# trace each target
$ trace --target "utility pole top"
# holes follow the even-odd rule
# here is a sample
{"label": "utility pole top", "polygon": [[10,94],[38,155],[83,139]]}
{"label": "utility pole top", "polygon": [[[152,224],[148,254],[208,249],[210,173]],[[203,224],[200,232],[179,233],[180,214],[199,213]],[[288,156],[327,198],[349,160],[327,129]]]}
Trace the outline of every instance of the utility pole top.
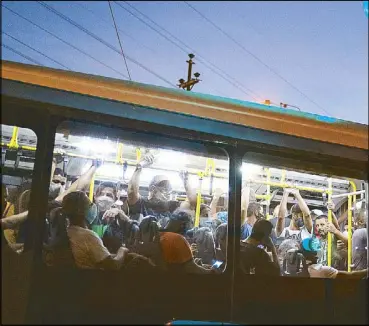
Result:
{"label": "utility pole top", "polygon": [[185,61],[188,63],[188,75],[187,80],[186,82],[183,78],[179,79],[179,82],[178,87],[184,89],[188,90],[186,91],[191,91],[194,85],[201,81],[197,78],[201,75],[198,72],[194,73],[194,77],[196,78],[191,78],[192,74],[192,65],[196,64],[191,60],[195,57],[195,55],[191,53],[187,56],[189,56],[189,60]]}

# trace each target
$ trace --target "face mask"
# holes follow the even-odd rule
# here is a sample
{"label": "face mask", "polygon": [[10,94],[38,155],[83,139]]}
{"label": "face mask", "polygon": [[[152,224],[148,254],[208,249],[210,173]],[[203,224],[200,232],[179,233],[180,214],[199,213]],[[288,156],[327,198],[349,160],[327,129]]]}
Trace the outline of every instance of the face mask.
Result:
{"label": "face mask", "polygon": [[167,188],[163,187],[158,187],[154,186],[153,189],[153,199],[154,197],[156,201],[169,201],[171,196],[171,194],[172,192],[167,190]]}
{"label": "face mask", "polygon": [[299,218],[296,220],[295,221],[296,226],[300,228],[304,226],[304,223],[302,218]]}
{"label": "face mask", "polygon": [[53,200],[54,199],[58,197],[60,193],[61,189],[61,184],[56,184],[52,182],[49,187],[49,198]]}
{"label": "face mask", "polygon": [[96,201],[97,207],[98,205],[99,212],[104,212],[110,209],[112,205],[113,205],[115,201],[110,197],[106,196],[101,196],[97,198]]}
{"label": "face mask", "polygon": [[97,206],[93,203],[90,207],[87,213],[86,218],[87,221],[90,226],[93,223],[97,216]]}

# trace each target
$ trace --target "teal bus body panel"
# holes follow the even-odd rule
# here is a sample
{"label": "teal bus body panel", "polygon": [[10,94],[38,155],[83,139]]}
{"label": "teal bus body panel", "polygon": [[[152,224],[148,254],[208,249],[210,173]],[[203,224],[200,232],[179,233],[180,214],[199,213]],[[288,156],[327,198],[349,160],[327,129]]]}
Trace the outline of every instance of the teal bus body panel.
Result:
{"label": "teal bus body panel", "polygon": [[367,161],[367,151],[358,149],[351,149],[345,146],[335,144],[331,144],[267,131],[199,117],[157,109],[139,106],[106,99],[69,92],[7,80],[2,80],[1,94],[10,97],[38,102],[80,110],[140,121],[152,123],[199,132],[230,138],[237,140],[251,141],[252,142],[296,149],[325,154],[363,161]]}

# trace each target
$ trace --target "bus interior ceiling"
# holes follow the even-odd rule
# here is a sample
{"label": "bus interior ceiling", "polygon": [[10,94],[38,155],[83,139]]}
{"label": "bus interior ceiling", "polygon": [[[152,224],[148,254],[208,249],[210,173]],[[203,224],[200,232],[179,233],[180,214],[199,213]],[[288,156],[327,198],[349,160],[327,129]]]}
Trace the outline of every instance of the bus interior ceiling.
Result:
{"label": "bus interior ceiling", "polygon": [[[186,193],[179,174],[180,171],[188,171],[191,186],[197,189],[199,184],[199,173],[205,171],[210,168],[208,175],[203,178],[201,190],[203,197],[203,202],[210,204],[212,193],[216,188],[228,189],[228,182],[229,162],[225,156],[216,158],[207,156],[204,152],[203,156],[194,153],[150,147],[144,147],[131,142],[126,142],[122,139],[96,138],[83,135],[74,135],[68,132],[59,130],[56,134],[54,152],[63,153],[64,159],[57,165],[66,175],[69,181],[73,181],[88,169],[93,159],[101,159],[104,163],[97,171],[95,178],[95,186],[104,181],[111,181],[118,182],[121,188],[127,190],[129,180],[134,170],[139,156],[149,152],[155,156],[155,160],[152,166],[145,170],[141,177],[140,190],[144,196],[147,191],[149,183],[153,176],[157,174],[165,174],[170,176],[172,183],[174,195],[174,200],[185,200]],[[277,184],[286,183],[302,187],[322,189],[328,189],[328,177],[267,167],[244,162],[242,168],[243,182],[248,181],[258,197],[275,194],[262,203],[269,206],[269,214],[279,203],[283,193],[279,187],[271,186],[261,183],[267,181],[269,172],[269,182]],[[8,146],[12,138],[13,126],[2,125],[2,154],[3,166],[8,175],[4,182],[13,187],[18,186],[31,175],[34,162],[34,153],[31,149],[37,142],[37,137],[31,130],[19,127],[18,136],[19,149],[13,149]],[[325,207],[326,199],[322,193],[308,190],[301,190],[309,206],[313,208]],[[335,195],[349,192],[350,184],[348,180],[338,179],[332,179],[332,190]],[[334,203],[342,205],[342,200],[338,197]],[[209,168],[208,164],[209,158],[213,161]]]}

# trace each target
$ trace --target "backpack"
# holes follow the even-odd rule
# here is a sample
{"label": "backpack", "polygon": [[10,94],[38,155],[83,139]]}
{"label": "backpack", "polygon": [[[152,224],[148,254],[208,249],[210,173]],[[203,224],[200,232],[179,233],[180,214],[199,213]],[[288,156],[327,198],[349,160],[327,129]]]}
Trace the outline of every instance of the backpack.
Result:
{"label": "backpack", "polygon": [[197,258],[201,258],[202,263],[204,264],[211,265],[212,263],[215,258],[215,244],[213,236],[210,228],[206,227],[201,227],[194,230],[194,242],[197,246]]}
{"label": "backpack", "polygon": [[282,274],[283,276],[302,277],[309,277],[308,268],[304,255],[297,249],[292,249],[288,250],[284,259],[283,258],[282,270]]}
{"label": "backpack", "polygon": [[139,233],[138,240],[132,248],[132,252],[133,251],[152,260],[156,266],[162,269],[165,269],[165,264],[162,255],[161,247],[160,242],[160,237],[159,226],[157,220],[155,216],[148,216],[143,218],[139,226]]}
{"label": "backpack", "polygon": [[72,252],[70,243],[67,232],[67,221],[65,217],[62,213],[60,208],[56,208],[50,211],[49,219],[49,232],[47,240],[43,243],[43,250],[42,252],[43,260],[47,266],[68,267],[75,267],[74,257]]}

